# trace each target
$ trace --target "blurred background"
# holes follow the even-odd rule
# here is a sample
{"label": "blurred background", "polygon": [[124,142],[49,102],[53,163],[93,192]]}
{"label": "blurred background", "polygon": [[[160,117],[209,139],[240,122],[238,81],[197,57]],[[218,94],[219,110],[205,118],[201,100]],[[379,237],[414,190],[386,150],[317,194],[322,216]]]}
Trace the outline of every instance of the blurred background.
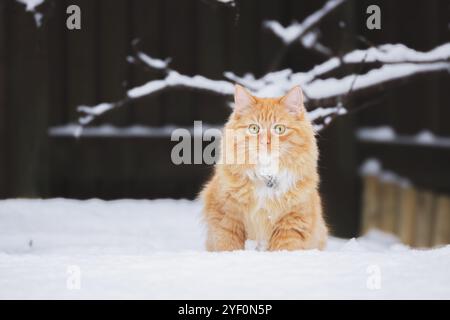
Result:
{"label": "blurred background", "polygon": [[[278,52],[283,49],[283,42],[262,24],[267,20],[275,20],[284,26],[303,19],[323,6],[326,1],[270,0],[242,0],[230,5],[213,0],[45,0],[32,10],[26,10],[25,1],[0,0],[0,198],[48,198],[52,197],[118,199],[195,198],[213,168],[207,165],[174,165],[169,154],[176,143],[170,141],[170,135],[138,135],[127,129],[132,126],[161,127],[168,125],[190,127],[196,119],[218,127],[224,123],[231,111],[226,97],[185,90],[172,90],[134,102],[130,105],[116,109],[95,120],[91,126],[109,125],[124,129],[125,134],[92,134],[77,138],[54,129],[78,122],[77,106],[123,99],[128,89],[160,76],[158,72],[126,60],[136,48],[155,58],[171,58],[170,67],[186,75],[199,74],[212,79],[223,79],[225,70],[240,75],[251,73],[259,77],[270,71]],[[327,219],[334,236],[351,237],[374,228],[397,234],[406,244],[428,246],[450,242],[450,73],[442,72],[429,74],[377,94],[358,98],[354,104],[374,101],[370,106],[337,118],[319,134],[321,187]],[[419,51],[428,51],[450,40],[450,1],[364,1],[348,1],[320,24],[320,40],[337,55],[359,48],[389,43],[401,43]],[[295,71],[305,71],[328,59],[328,55],[293,44],[278,63],[277,70],[289,68]],[[366,27],[367,7],[373,3],[381,8],[381,30],[370,30]],[[68,30],[66,8],[74,3],[81,8],[81,30]]]}

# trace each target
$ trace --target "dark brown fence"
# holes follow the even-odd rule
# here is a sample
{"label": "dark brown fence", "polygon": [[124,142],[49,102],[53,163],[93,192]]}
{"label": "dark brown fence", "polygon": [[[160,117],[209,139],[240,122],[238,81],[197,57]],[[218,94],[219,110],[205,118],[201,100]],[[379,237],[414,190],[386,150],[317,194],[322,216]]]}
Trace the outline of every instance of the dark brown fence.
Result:
{"label": "dark brown fence", "polygon": [[[203,165],[177,166],[170,161],[171,142],[166,138],[128,138],[118,137],[77,139],[48,137],[48,128],[77,121],[76,106],[116,100],[124,96],[127,89],[159,76],[153,72],[127,63],[126,58],[132,51],[131,41],[138,39],[144,52],[160,58],[170,57],[174,68],[188,74],[201,74],[211,78],[222,79],[224,71],[251,72],[259,77],[267,71],[280,45],[280,41],[261,27],[265,19],[275,19],[286,25],[293,20],[301,20],[322,5],[322,1],[286,1],[254,0],[238,1],[235,9],[214,5],[213,1],[191,0],[47,0],[38,10],[44,14],[43,25],[38,28],[31,13],[25,12],[24,6],[13,0],[3,0],[0,6],[0,197],[68,197],[83,198],[98,197],[109,199],[124,197],[140,198],[181,197],[194,198],[212,168]],[[335,233],[344,237],[358,233],[360,220],[359,216],[360,182],[357,173],[358,164],[368,156],[389,157],[387,165],[392,165],[414,181],[444,193],[450,193],[449,151],[442,149],[431,151],[389,148],[379,145],[356,143],[353,130],[361,125],[389,124],[403,132],[411,134],[425,127],[440,135],[450,135],[449,76],[443,75],[422,80],[382,95],[379,104],[357,114],[350,115],[338,120],[320,136],[322,187],[328,219]],[[327,18],[321,29],[323,41],[337,53],[362,45],[356,38],[359,33],[375,44],[401,42],[419,50],[427,50],[449,40],[449,1],[375,1],[382,9],[382,31],[370,31],[365,28],[366,7],[374,1],[350,1],[340,11]],[[217,124],[223,123],[230,111],[223,98],[193,92],[171,91],[113,111],[94,124],[110,123],[119,126],[138,124],[156,126],[171,124],[188,127],[195,119]],[[282,62],[282,66],[302,71],[325,58],[294,45]],[[71,31],[66,28],[66,7],[71,4],[78,4],[82,11],[82,29]],[[339,21],[345,21],[345,30],[338,28]]]}

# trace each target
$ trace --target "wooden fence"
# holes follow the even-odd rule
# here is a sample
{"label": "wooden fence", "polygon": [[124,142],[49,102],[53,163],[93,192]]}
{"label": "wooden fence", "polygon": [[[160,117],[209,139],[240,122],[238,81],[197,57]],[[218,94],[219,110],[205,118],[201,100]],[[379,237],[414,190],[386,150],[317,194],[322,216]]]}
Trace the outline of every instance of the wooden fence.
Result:
{"label": "wooden fence", "polygon": [[363,234],[372,229],[378,229],[398,236],[405,244],[416,247],[428,247],[442,245],[450,243],[450,196],[423,189],[418,189],[408,183],[403,183],[393,180],[387,181],[377,175],[367,175],[363,177],[364,188],[362,206],[362,218],[361,233]]}
{"label": "wooden fence", "polygon": [[[131,41],[138,38],[143,51],[157,58],[172,58],[171,67],[186,74],[199,74],[215,79],[221,79],[225,70],[240,75],[251,71],[257,78],[266,72],[281,45],[280,40],[263,28],[263,20],[276,20],[286,26],[293,21],[300,21],[323,5],[324,1],[274,0],[239,0],[235,9],[207,5],[212,1],[189,0],[46,0],[40,9],[45,15],[41,27],[37,28],[33,15],[25,10],[24,5],[14,0],[0,0],[0,198],[18,197],[121,198],[194,198],[212,170],[207,165],[175,166],[170,160],[171,141],[167,139],[105,137],[80,139],[48,137],[48,128],[78,121],[77,106],[117,100],[124,96],[127,88],[143,84],[159,75],[127,63],[127,57],[132,51]],[[348,237],[358,234],[360,187],[356,172],[358,161],[368,153],[354,139],[354,129],[362,125],[387,123],[407,133],[427,128],[438,134],[450,135],[449,76],[441,75],[432,79],[427,78],[384,94],[384,100],[358,114],[351,114],[340,118],[319,136],[321,186],[328,223],[336,236]],[[402,43],[418,50],[427,50],[448,41],[448,1],[349,0],[342,10],[328,17],[321,28],[321,41],[339,54],[356,47],[368,47],[356,39],[361,34],[373,44]],[[174,91],[138,101],[129,107],[117,109],[98,120],[94,125],[109,124],[123,127],[133,125],[163,126],[169,124],[188,127],[195,119],[219,125],[225,121],[230,111],[224,99],[195,92]],[[430,153],[419,155],[414,163],[405,160],[405,153],[383,149],[381,153],[391,155],[409,175],[416,175],[424,185],[450,191],[450,171],[447,151],[432,151],[434,159],[430,165]],[[305,70],[327,58],[293,44],[278,69]],[[367,30],[366,25],[366,7],[371,4],[379,4],[382,10],[382,30]],[[67,5],[78,4],[82,12],[82,29],[76,31],[65,28]]]}

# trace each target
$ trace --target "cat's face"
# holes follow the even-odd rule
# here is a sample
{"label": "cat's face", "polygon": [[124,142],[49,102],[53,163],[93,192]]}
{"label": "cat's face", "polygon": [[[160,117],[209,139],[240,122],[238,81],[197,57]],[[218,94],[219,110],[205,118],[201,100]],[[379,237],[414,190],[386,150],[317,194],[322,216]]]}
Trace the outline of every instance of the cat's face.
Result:
{"label": "cat's face", "polygon": [[[277,170],[289,166],[303,156],[316,156],[316,145],[313,128],[306,116],[306,112],[303,103],[303,97],[300,87],[294,87],[285,96],[278,98],[258,98],[251,95],[243,88],[237,85],[235,95],[235,109],[225,128],[242,139],[250,142],[244,143],[234,143],[235,150],[239,154],[245,153],[246,159],[245,166],[267,167],[269,171]],[[229,135],[226,131],[225,136]]]}

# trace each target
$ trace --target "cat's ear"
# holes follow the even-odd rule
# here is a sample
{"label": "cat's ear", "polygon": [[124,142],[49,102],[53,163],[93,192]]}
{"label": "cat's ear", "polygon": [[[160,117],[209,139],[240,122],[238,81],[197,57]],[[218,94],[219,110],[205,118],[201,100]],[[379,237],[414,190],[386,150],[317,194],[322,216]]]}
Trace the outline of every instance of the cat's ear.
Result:
{"label": "cat's ear", "polygon": [[243,87],[240,85],[236,84],[235,87],[235,92],[234,96],[235,100],[235,110],[236,112],[240,112],[244,110],[256,102],[254,97]]}
{"label": "cat's ear", "polygon": [[303,94],[301,89],[300,86],[296,86],[291,89],[290,89],[286,95],[281,98],[281,103],[287,108],[288,112],[294,115],[299,115],[305,112],[305,108],[303,104]]}

